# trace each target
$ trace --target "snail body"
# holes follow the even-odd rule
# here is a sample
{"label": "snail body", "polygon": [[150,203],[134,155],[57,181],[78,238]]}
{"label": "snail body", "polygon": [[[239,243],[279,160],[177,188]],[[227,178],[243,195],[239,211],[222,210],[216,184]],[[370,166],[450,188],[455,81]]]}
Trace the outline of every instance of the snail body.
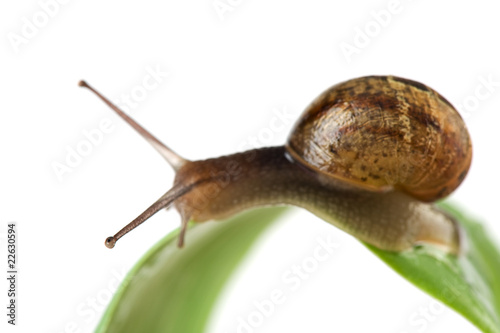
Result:
{"label": "snail body", "polygon": [[460,252],[460,233],[454,220],[430,203],[448,195],[462,182],[470,166],[472,151],[469,135],[461,117],[449,102],[432,89],[418,82],[391,76],[371,76],[350,80],[331,87],[314,100],[298,120],[284,146],[256,149],[221,157],[198,161],[185,160],[169,149],[84,82],[80,84],[92,90],[155,146],[177,172],[173,187],[155,203],[115,235],[106,239],[105,245],[112,248],[118,239],[161,209],[173,204],[182,216],[182,226],[178,244],[182,246],[188,220],[199,222],[225,218],[252,207],[270,205],[292,205],[302,207],[361,240],[385,250],[402,251],[421,243],[433,243],[452,253]]}
{"label": "snail body", "polygon": [[[174,184],[181,184],[192,181],[198,185],[195,189],[176,200],[175,205],[181,216],[190,216],[191,220],[198,222],[223,219],[250,208],[269,205],[291,205],[304,208],[321,218],[361,240],[386,250],[401,251],[421,243],[432,243],[440,246],[450,252],[457,252],[459,245],[459,234],[452,219],[433,206],[422,202],[402,192],[396,191],[377,192],[342,186],[321,174],[314,172],[287,158],[286,150],[283,146],[259,149],[203,161],[196,161],[188,167],[179,170]],[[198,179],[191,179],[195,169]],[[214,174],[218,175],[214,181]]]}

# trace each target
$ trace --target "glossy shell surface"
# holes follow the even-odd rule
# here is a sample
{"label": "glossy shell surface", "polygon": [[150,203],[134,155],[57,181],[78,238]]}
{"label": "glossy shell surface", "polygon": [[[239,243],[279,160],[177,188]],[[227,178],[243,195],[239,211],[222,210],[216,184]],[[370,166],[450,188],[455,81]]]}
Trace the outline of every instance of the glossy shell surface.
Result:
{"label": "glossy shell surface", "polygon": [[452,105],[437,92],[425,85],[411,80],[392,76],[371,76],[353,79],[333,86],[316,98],[304,112],[292,131],[287,143],[286,148],[291,157],[311,169],[338,180],[346,182],[355,186],[374,191],[401,190],[423,201],[433,201],[446,196],[459,186],[467,173],[471,162],[472,150],[470,137],[462,118]]}

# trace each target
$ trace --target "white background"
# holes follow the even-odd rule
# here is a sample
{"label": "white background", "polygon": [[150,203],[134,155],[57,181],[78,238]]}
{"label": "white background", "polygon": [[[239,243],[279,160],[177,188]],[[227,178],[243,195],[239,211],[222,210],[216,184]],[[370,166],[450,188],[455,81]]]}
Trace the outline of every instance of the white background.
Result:
{"label": "white background", "polygon": [[[482,78],[500,82],[498,34],[500,23],[494,1],[401,1],[382,25],[372,15],[391,8],[391,1],[292,1],[223,0],[232,9],[220,15],[211,1],[70,1],[58,6],[46,23],[39,1],[2,2],[0,6],[1,38],[0,86],[1,232],[5,238],[6,222],[17,221],[19,234],[18,326],[6,332],[69,332],[74,325],[79,333],[92,331],[116,282],[116,276],[129,269],[148,248],[180,223],[176,211],[160,212],[111,251],[103,246],[105,237],[116,232],[168,189],[175,175],[158,154],[89,92],[77,87],[77,82],[83,78],[117,102],[122,94],[138,91],[150,68],[169,73],[130,113],[143,125],[178,152],[190,159],[200,159],[236,152],[252,137],[257,137],[261,146],[283,144],[292,122],[265,138],[276,109],[293,113],[297,116],[314,97],[331,85],[347,79],[370,74],[392,74],[418,80],[436,89],[457,106],[468,104],[461,109],[474,143],[474,157],[470,175],[450,199],[487,223],[494,238],[500,239],[498,204],[498,135],[500,86],[481,87]],[[442,307],[394,273],[355,240],[306,212],[297,209],[262,238],[257,250],[233,279],[212,321],[210,332],[236,332],[238,317],[247,318],[255,309],[254,302],[269,298],[273,288],[286,292],[287,298],[254,332],[473,332],[478,330],[454,312]],[[341,245],[294,293],[280,277],[293,265],[310,256],[317,244],[316,238],[331,236]],[[85,138],[83,131],[95,130],[102,119],[110,119],[115,127],[79,164],[59,179],[53,169],[54,162],[65,163],[68,147],[75,149]],[[347,58],[341,50],[342,42],[357,46],[357,53]],[[7,286],[2,278],[0,304],[5,308]],[[361,46],[358,31],[367,29],[371,35]],[[42,26],[28,36],[27,23],[34,22]],[[5,241],[3,237],[0,257],[5,261]],[[2,309],[1,330],[8,326]],[[426,320],[420,310],[432,313]],[[89,306],[95,298],[96,311]]]}

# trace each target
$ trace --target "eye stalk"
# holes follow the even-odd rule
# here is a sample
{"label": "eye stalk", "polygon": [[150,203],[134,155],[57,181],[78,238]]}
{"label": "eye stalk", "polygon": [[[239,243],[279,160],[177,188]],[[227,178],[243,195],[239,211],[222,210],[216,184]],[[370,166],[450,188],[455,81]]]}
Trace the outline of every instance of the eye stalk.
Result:
{"label": "eye stalk", "polygon": [[79,86],[89,89],[91,91],[113,110],[132,127],[156,149],[165,159],[172,167],[175,170],[177,170],[188,161],[186,160],[169,148],[150,133],[146,130],[134,120],[115,105],[108,99],[101,94],[91,86],[83,80],[79,82]]}
{"label": "eye stalk", "polygon": [[109,236],[111,237],[107,237],[105,241],[105,246],[110,249],[114,248],[116,241],[115,237],[113,236]]}
{"label": "eye stalk", "polygon": [[[82,80],[79,82],[79,86],[89,89],[92,92],[113,110],[151,144],[165,159],[172,167],[176,171],[190,161],[183,158],[165,145],[115,105],[86,82]],[[110,249],[114,247],[116,242],[127,233],[134,229],[145,221],[150,217],[163,208],[167,208],[180,196],[186,193],[192,186],[183,186],[182,188],[178,186],[171,189],[160,198],[144,212],[113,236],[106,239],[105,244]],[[187,220],[183,227],[183,232],[180,234],[184,235],[185,229],[187,225]],[[183,237],[179,242],[180,247],[183,243]]]}

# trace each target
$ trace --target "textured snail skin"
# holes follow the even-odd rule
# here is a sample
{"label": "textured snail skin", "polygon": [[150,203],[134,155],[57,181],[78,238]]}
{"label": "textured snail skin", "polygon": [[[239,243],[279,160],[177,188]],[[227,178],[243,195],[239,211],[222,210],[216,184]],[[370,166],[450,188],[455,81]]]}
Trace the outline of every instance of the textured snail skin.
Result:
{"label": "textured snail skin", "polygon": [[459,185],[467,174],[472,159],[472,148],[470,138],[463,120],[450,103],[434,90],[418,82],[392,76],[371,76],[351,80],[335,85],[316,98],[299,119],[290,135],[287,148],[294,159],[318,172],[369,189],[382,191],[394,188],[404,191],[421,200],[429,202],[445,197]]}
{"label": "textured snail skin", "polygon": [[292,205],[304,208],[326,221],[336,226],[363,241],[389,251],[403,251],[421,243],[432,243],[440,246],[450,253],[457,253],[459,249],[459,233],[454,221],[432,205],[424,203],[398,191],[392,191],[381,193],[348,186],[321,174],[305,168],[288,157],[285,147],[272,147],[201,161],[190,162],[179,170],[175,180],[175,184],[197,184],[196,188],[177,200],[175,204],[182,217],[198,222],[214,219],[222,219],[252,207],[272,205]]}

